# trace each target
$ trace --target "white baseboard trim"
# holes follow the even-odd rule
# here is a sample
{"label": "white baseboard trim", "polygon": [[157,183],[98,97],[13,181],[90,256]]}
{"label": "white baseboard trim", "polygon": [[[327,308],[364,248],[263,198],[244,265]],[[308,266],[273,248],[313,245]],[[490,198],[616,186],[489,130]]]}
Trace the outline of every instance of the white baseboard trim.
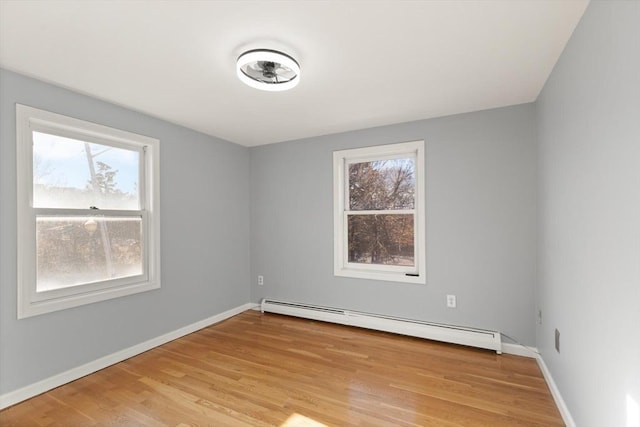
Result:
{"label": "white baseboard trim", "polygon": [[13,405],[80,378],[132,357],[171,341],[234,316],[247,310],[254,308],[257,304],[247,303],[184,327],[98,359],[11,392],[0,395],[0,410]]}
{"label": "white baseboard trim", "polygon": [[567,427],[577,427],[564,400],[561,395],[559,390],[554,380],[541,355],[537,355],[536,359],[549,388],[560,413],[566,426]]}
{"label": "white baseboard trim", "polygon": [[502,343],[502,349],[503,353],[520,356],[532,358],[537,358],[538,354],[537,348],[533,347],[524,346],[520,344],[508,343]]}

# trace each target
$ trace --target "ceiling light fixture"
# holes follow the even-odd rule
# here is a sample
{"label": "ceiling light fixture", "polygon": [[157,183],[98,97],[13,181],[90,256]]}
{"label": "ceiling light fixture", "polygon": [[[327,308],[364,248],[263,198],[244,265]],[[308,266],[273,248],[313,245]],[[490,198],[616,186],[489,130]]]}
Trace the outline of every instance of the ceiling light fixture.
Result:
{"label": "ceiling light fixture", "polygon": [[299,83],[300,77],[300,68],[298,63],[290,56],[278,51],[266,49],[256,49],[245,52],[238,57],[236,69],[239,79],[249,86],[260,90],[271,91],[282,91],[290,89],[294,87]]}

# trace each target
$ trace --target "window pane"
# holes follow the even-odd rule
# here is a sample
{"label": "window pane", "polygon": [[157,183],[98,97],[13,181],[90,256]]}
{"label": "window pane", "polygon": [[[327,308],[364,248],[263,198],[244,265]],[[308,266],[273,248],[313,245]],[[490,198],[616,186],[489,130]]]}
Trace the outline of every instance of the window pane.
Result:
{"label": "window pane", "polygon": [[410,214],[385,214],[381,215],[348,215],[348,262],[354,263],[394,265],[401,266],[414,266],[414,216]]}
{"label": "window pane", "polygon": [[93,217],[38,217],[36,221],[37,245],[37,292],[63,288],[105,280],[135,276],[143,274],[142,217],[117,217],[113,218]]}
{"label": "window pane", "polygon": [[86,142],[33,131],[33,187],[34,207],[88,209],[91,205],[102,209],[113,209],[136,210],[140,209],[139,196],[139,151]]}
{"label": "window pane", "polygon": [[377,210],[400,209],[413,209],[415,205],[415,159],[411,158],[354,163],[349,164],[349,210]]}

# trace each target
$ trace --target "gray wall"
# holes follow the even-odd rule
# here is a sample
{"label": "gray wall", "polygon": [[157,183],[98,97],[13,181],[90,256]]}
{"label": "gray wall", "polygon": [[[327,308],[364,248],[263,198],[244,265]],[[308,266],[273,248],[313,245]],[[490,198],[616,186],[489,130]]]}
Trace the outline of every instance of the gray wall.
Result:
{"label": "gray wall", "polygon": [[[251,296],[254,303],[265,297],[340,307],[418,319],[500,330],[530,345],[535,345],[534,298],[536,243],[536,169],[537,155],[534,104],[525,105],[383,127],[251,148]],[[338,277],[333,277],[333,232],[332,151],[342,149],[408,141],[424,139],[426,147],[426,196],[427,286]],[[457,294],[458,309],[446,309],[445,294]],[[265,276],[265,286],[257,286],[257,274]]]}
{"label": "gray wall", "polygon": [[[627,426],[627,401],[640,405],[640,162],[640,2],[591,2],[537,103],[333,135],[247,149],[3,70],[0,76],[0,393],[5,393],[247,302],[269,297],[501,330],[525,343],[538,346],[578,426]],[[17,321],[16,316],[15,107],[17,102],[161,139],[163,289]],[[333,277],[332,151],[418,139],[426,141],[427,257],[427,286]],[[458,295],[458,309],[445,308],[445,294]],[[561,353],[553,348],[553,329],[561,330]],[[544,321],[536,327],[535,310],[541,307]],[[256,275],[265,275],[265,286],[257,286]]]}
{"label": "gray wall", "polygon": [[[543,312],[543,324],[537,328],[537,344],[577,424],[582,427],[627,426],[626,399],[633,399],[640,407],[640,1],[602,2],[591,3],[552,73],[538,101],[540,156],[539,216],[540,222],[539,259],[539,304]],[[557,353],[553,345],[555,327],[561,331],[561,352]]]}
{"label": "gray wall", "polygon": [[[248,149],[103,102],[0,69],[0,341],[0,393],[8,392],[248,302],[249,240],[249,156]],[[16,232],[15,103],[20,103],[160,139],[162,255],[162,289],[21,320],[16,320]]]}

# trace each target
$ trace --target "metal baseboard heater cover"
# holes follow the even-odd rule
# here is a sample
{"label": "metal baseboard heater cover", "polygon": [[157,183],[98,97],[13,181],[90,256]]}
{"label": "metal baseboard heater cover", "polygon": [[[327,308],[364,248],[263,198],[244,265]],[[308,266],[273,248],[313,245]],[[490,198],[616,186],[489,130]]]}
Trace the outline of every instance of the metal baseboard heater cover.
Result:
{"label": "metal baseboard heater cover", "polygon": [[428,322],[375,314],[307,304],[266,299],[262,299],[260,307],[262,313],[266,312],[293,316],[322,321],[377,330],[411,336],[445,342],[492,350],[502,354],[501,337],[500,332]]}

